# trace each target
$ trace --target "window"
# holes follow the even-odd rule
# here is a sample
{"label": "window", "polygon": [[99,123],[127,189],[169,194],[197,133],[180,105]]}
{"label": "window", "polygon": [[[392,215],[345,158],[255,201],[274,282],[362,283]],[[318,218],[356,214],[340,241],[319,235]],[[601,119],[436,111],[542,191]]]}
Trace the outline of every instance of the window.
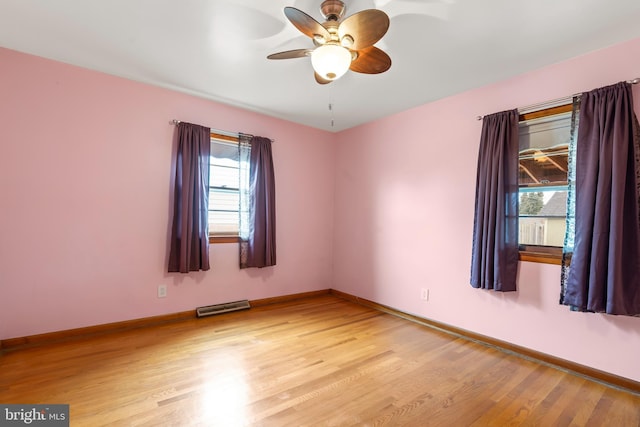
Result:
{"label": "window", "polygon": [[210,171],[209,204],[208,215],[210,242],[215,243],[234,242],[238,240],[239,224],[239,155],[238,138],[212,133],[211,138]]}
{"label": "window", "polygon": [[521,260],[553,263],[560,264],[565,231],[567,192],[568,150],[571,133],[571,105],[564,105],[520,116],[519,133],[519,239]]}

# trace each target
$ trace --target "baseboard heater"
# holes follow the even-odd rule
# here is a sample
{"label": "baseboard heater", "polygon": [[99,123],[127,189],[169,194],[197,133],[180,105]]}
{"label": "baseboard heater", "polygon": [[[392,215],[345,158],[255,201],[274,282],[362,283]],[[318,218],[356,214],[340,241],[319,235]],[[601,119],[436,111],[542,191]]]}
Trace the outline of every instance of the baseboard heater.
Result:
{"label": "baseboard heater", "polygon": [[249,309],[250,305],[248,300],[244,300],[240,301],[226,303],[218,304],[208,306],[198,307],[196,310],[197,317],[203,317],[215,315],[240,310]]}

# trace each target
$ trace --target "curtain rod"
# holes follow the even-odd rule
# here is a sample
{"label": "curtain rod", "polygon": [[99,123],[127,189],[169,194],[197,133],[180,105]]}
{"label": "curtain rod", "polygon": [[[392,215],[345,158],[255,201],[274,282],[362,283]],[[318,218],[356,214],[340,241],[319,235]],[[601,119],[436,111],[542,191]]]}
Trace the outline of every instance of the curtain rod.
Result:
{"label": "curtain rod", "polygon": [[[210,132],[226,136],[238,138],[241,134],[237,132],[233,132],[225,131],[213,128],[210,128]],[[177,125],[181,123],[181,121],[176,119],[173,119],[170,123],[177,126]],[[243,134],[250,137],[252,137],[255,135],[248,134]],[[272,138],[268,138],[272,143],[275,142]]]}
{"label": "curtain rod", "polygon": [[[555,107],[556,106],[565,104],[571,101],[575,97],[581,95],[581,92],[573,95],[544,102],[518,108],[519,115],[525,112],[535,111],[539,109]],[[627,80],[626,83],[631,84],[636,84],[640,83],[640,78],[636,78],[631,80]],[[477,120],[482,120],[485,116],[477,116]]]}

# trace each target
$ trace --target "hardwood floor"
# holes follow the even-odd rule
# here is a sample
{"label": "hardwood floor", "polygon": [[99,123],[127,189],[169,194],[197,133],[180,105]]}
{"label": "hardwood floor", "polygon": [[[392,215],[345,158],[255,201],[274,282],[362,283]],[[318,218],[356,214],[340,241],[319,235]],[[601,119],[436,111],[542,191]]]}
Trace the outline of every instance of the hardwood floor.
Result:
{"label": "hardwood floor", "polygon": [[71,426],[340,426],[355,425],[370,426],[395,425],[418,426],[640,426],[640,396],[612,388],[460,338],[332,296],[321,296],[216,316],[108,334],[7,352],[0,359],[0,403],[70,403]]}

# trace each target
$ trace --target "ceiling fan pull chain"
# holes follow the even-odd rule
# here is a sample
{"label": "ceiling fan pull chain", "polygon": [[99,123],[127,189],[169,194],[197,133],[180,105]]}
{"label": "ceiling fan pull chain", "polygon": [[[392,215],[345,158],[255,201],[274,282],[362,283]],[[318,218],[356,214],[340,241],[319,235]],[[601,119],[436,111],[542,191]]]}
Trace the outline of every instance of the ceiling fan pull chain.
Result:
{"label": "ceiling fan pull chain", "polygon": [[328,106],[330,112],[331,118],[331,127],[334,127],[334,120],[333,111],[333,107],[332,103],[329,103]]}

